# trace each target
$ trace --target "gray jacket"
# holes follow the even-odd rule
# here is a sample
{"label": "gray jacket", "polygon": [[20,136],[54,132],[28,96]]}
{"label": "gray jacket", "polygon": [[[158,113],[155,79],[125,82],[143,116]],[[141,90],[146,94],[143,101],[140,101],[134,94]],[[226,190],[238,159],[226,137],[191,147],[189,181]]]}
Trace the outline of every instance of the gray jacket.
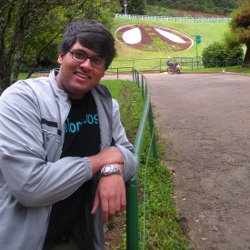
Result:
{"label": "gray jacket", "polygon": [[[60,160],[64,138],[64,123],[68,115],[71,105],[66,93],[58,88],[55,78],[55,74],[53,70],[48,77],[44,77],[19,81],[4,91],[0,99],[0,249],[9,250],[42,250],[45,238],[52,204],[69,196],[85,182],[92,178],[91,164],[88,157],[65,157]],[[100,148],[110,147],[113,137],[124,158],[124,178],[126,182],[134,174],[137,166],[133,151],[133,147],[128,141],[123,127],[120,121],[119,105],[111,96],[106,87],[99,84],[92,91],[97,106],[100,128],[101,143]],[[97,184],[93,181],[92,193],[86,199],[86,207],[82,217],[75,229],[75,237],[86,247],[86,241],[91,238],[94,243],[93,249],[97,250],[104,249],[103,229],[100,208],[96,215],[90,216],[93,195]],[[87,233],[82,226],[88,224]]]}

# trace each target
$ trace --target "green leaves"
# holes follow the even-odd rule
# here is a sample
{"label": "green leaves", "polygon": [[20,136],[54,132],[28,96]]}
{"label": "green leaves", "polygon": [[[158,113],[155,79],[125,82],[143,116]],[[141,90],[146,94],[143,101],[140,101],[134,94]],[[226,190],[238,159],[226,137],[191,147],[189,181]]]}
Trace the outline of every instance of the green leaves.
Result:
{"label": "green leaves", "polygon": [[104,23],[109,28],[115,13],[120,10],[119,0],[85,0],[81,1],[75,0],[20,0],[9,0],[7,1],[2,1],[0,8],[0,90],[4,89],[10,85],[11,81],[16,81],[21,70],[28,70],[27,78],[34,72],[38,64],[44,67],[49,68],[57,66],[57,47],[60,41],[62,33],[66,24],[77,19],[95,19]]}
{"label": "green leaves", "polygon": [[205,68],[218,67],[224,67],[229,66],[240,65],[243,61],[243,49],[239,46],[238,46],[234,48],[228,48],[225,44],[217,42],[210,45],[203,50],[202,57],[203,64]]}

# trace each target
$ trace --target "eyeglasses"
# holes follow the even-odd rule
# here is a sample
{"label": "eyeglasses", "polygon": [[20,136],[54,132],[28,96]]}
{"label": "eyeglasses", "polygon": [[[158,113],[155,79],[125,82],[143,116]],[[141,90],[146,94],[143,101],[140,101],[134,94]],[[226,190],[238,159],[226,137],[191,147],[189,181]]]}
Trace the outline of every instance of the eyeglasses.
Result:
{"label": "eyeglasses", "polygon": [[105,59],[97,55],[95,55],[91,57],[89,57],[87,53],[82,50],[72,50],[74,51],[69,51],[72,55],[72,59],[73,59],[78,62],[81,63],[85,62],[88,59],[90,59],[90,61],[93,67],[96,67],[101,68],[105,66]]}

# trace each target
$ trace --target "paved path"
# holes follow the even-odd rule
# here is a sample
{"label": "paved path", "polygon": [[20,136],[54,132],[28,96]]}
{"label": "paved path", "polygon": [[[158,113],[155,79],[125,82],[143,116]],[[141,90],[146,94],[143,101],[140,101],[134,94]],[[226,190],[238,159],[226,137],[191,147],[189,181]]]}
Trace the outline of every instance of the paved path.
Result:
{"label": "paved path", "polygon": [[195,249],[203,250],[208,249],[235,250],[243,250],[250,249],[250,142],[250,76],[227,74],[191,74],[173,75],[161,74],[157,75],[146,75],[150,83],[153,104],[157,123],[167,146],[166,153],[171,156],[168,164],[175,174],[175,190],[178,215],[186,232],[189,236]]}
{"label": "paved path", "polygon": [[[166,164],[174,175],[175,193],[177,213],[185,232],[191,239],[191,246],[198,250],[250,250],[250,166],[250,76],[227,74],[192,74],[170,75],[163,73],[161,74],[149,74],[145,75],[150,82],[151,96],[156,122],[166,146]],[[128,78],[128,76],[121,76],[121,78]]]}

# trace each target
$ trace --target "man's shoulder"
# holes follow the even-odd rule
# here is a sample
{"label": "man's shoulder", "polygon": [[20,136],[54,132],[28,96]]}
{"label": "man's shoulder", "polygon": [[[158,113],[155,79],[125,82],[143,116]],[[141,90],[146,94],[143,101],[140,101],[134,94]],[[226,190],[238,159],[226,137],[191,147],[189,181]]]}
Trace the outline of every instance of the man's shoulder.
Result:
{"label": "man's shoulder", "polygon": [[92,92],[96,92],[97,94],[102,96],[106,98],[112,98],[111,94],[107,86],[104,85],[100,83],[92,90]]}
{"label": "man's shoulder", "polygon": [[101,89],[108,90],[108,87],[105,85],[101,83],[97,83],[99,84],[94,88]]}
{"label": "man's shoulder", "polygon": [[30,78],[24,81],[28,82],[26,83],[35,87],[36,86],[49,84],[49,77],[45,76],[47,77],[45,77]]}
{"label": "man's shoulder", "polygon": [[43,86],[48,85],[48,78],[46,77],[39,77],[37,78],[32,78],[21,80],[19,80],[14,83],[3,92],[4,95],[17,93],[21,95],[22,94],[26,93],[26,94],[30,93],[34,93],[34,92],[42,87],[39,86]]}

